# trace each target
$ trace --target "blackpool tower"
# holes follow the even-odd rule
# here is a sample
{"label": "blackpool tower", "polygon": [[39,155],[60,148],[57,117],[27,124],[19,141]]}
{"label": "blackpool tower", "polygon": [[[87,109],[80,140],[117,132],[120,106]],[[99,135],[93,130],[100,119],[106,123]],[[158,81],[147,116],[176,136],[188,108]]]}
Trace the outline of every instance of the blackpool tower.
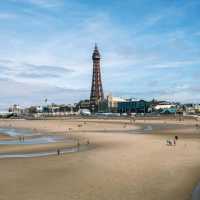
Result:
{"label": "blackpool tower", "polygon": [[103,91],[101,78],[100,61],[100,54],[97,46],[95,43],[95,48],[92,56],[93,64],[93,71],[92,82],[90,98],[90,103],[91,107],[96,108],[97,108],[98,105],[100,101],[101,101],[105,98],[104,97]]}

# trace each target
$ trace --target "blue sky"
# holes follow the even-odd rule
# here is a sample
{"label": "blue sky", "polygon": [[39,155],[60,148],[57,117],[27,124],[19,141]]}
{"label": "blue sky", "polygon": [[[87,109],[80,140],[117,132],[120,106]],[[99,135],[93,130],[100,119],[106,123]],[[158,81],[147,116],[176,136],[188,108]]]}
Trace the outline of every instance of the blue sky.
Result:
{"label": "blue sky", "polygon": [[95,42],[97,42],[102,56],[102,69],[103,87],[106,94],[111,93],[117,96],[130,97],[149,100],[153,98],[164,100],[187,102],[200,102],[200,15],[200,0],[128,0],[124,1],[118,0],[18,0],[2,0],[0,4],[0,87],[1,94],[0,101],[0,108],[4,108],[11,104],[16,103],[22,105],[41,104],[46,96],[50,102],[61,103],[71,103],[89,97],[91,84],[92,64],[91,56]]}

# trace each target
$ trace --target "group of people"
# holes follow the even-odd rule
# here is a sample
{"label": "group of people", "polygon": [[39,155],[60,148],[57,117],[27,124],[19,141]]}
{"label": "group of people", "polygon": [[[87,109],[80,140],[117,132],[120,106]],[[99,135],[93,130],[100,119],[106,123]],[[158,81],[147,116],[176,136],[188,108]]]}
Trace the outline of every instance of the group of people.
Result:
{"label": "group of people", "polygon": [[175,136],[173,140],[169,140],[169,138],[166,142],[167,145],[170,146],[174,145],[175,146],[177,142],[178,138],[178,136]]}
{"label": "group of people", "polygon": [[24,142],[24,136],[19,136],[19,140],[20,142]]}

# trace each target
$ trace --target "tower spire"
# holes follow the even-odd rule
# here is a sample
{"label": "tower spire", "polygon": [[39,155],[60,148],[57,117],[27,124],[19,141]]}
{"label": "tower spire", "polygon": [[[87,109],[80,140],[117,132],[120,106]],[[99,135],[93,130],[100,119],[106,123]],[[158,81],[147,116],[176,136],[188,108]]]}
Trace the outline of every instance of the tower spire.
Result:
{"label": "tower spire", "polygon": [[96,42],[95,44],[95,48],[93,49],[98,50],[98,46]]}

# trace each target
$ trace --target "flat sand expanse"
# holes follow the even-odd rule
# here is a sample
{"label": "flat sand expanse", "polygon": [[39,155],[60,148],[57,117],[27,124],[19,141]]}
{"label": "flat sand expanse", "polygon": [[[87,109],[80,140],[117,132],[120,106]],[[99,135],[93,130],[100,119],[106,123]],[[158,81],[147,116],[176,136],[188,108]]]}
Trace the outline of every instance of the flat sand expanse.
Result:
{"label": "flat sand expanse", "polygon": [[[35,129],[34,131],[57,134],[70,134],[76,137],[81,137],[83,141],[89,139],[92,148],[86,151],[58,156],[31,158],[0,159],[0,200],[89,200],[190,200],[193,189],[200,180],[200,130],[195,127],[196,122],[190,121],[179,122],[175,121],[139,121],[134,124],[129,124],[129,121],[103,120],[71,120],[66,120],[31,121],[21,120],[0,120],[0,127],[9,127]],[[168,146],[165,144],[167,139],[173,139],[174,135],[179,135],[179,139],[176,146]],[[10,147],[4,147],[0,146],[0,152],[9,151]],[[15,146],[11,151],[18,151],[23,147]],[[141,127],[148,131],[138,130]],[[153,130],[149,129],[149,126],[153,128]]]}

